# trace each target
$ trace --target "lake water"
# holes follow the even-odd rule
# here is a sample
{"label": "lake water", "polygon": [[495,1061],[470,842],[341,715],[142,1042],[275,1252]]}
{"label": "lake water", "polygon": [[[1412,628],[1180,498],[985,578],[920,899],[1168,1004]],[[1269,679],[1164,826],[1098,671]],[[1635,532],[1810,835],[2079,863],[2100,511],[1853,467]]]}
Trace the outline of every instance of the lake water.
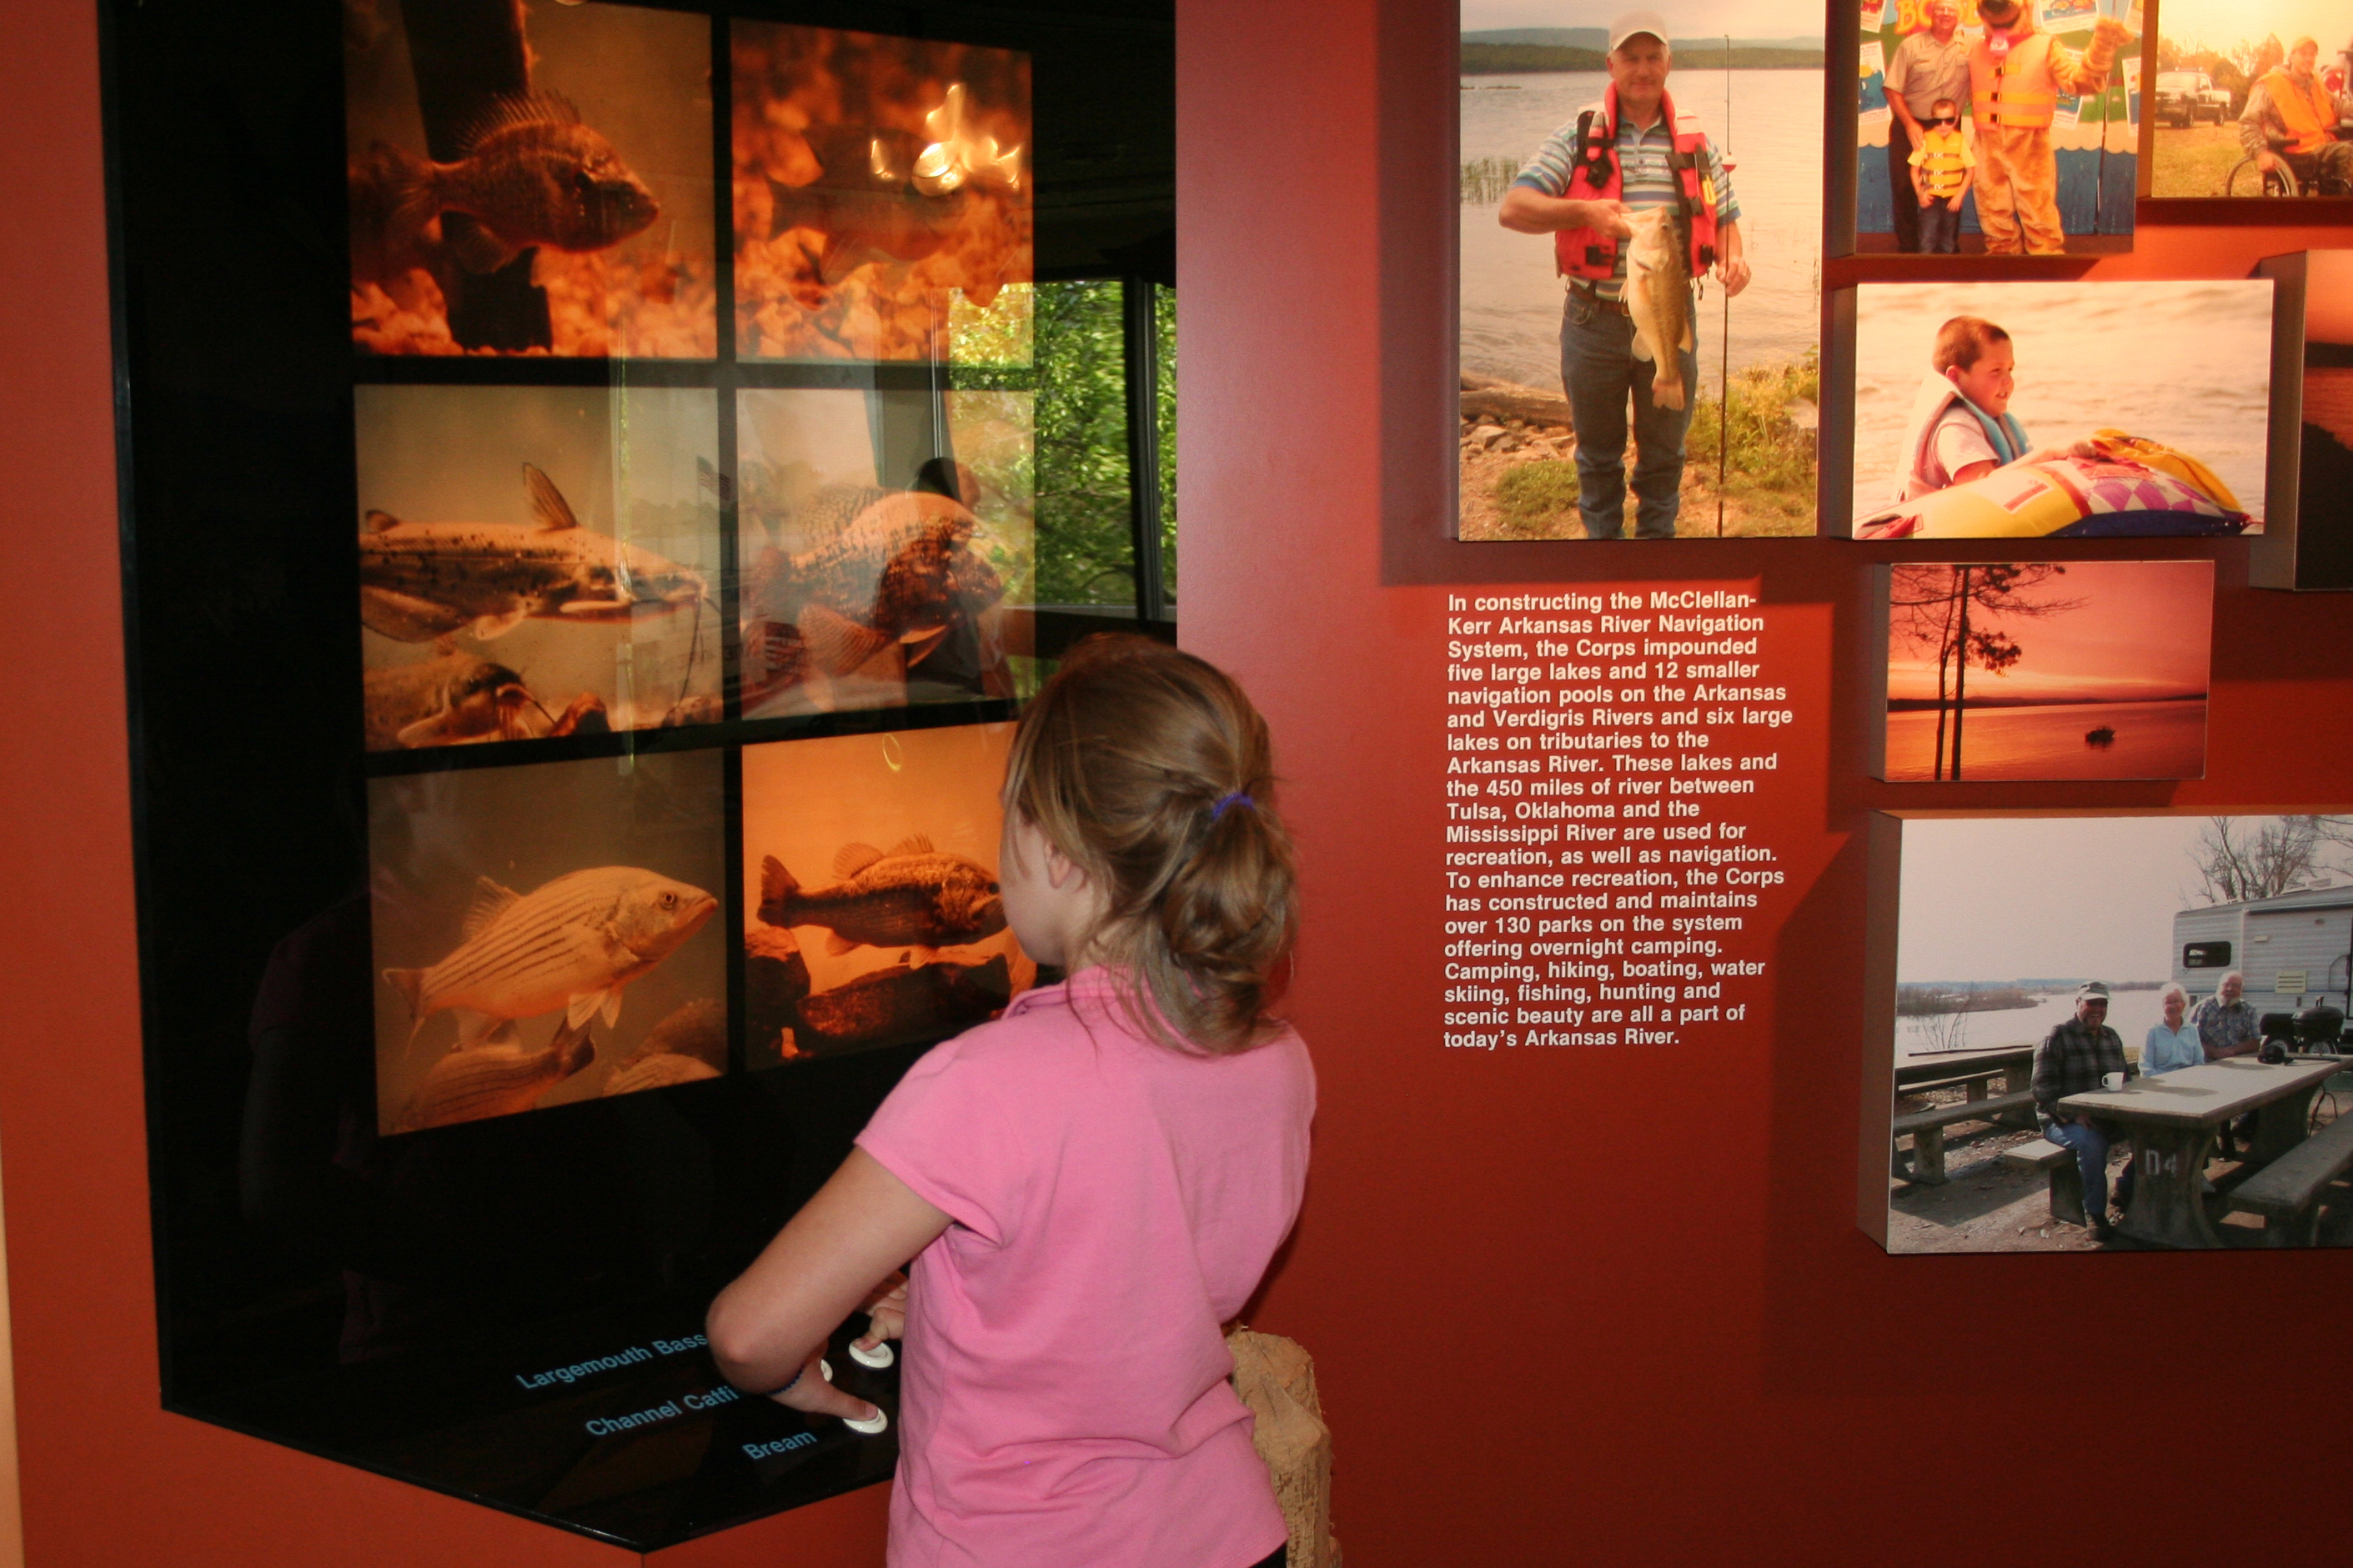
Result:
{"label": "lake water", "polygon": [[[2204,772],[2207,702],[2185,701],[2128,704],[2075,704],[1968,710],[1963,728],[1962,767],[1965,781],[2199,778]],[[1887,781],[1912,782],[1934,779],[1937,715],[1934,710],[1911,710],[1887,715]],[[2115,739],[2105,747],[2086,744],[2085,733],[2103,725],[2115,731]]]}
{"label": "lake water", "polygon": [[2099,427],[2116,427],[2178,447],[2209,465],[2233,491],[2242,510],[2263,516],[2272,306],[2270,284],[2261,280],[2063,282],[2024,281],[1862,285],[1857,297],[1854,494],[1858,515],[1883,505],[1896,473],[1905,422],[1926,374],[1936,330],[1949,317],[1967,314],[1991,320],[2012,334],[2018,382],[2010,410],[2038,446],[2074,440]]}
{"label": "lake water", "polygon": [[[2031,1007],[1957,1015],[1963,1036],[1961,1049],[1981,1049],[2040,1042],[2053,1026],[2075,1014],[2073,990],[2042,998]],[[2113,992],[2107,1021],[2129,1049],[2137,1052],[2149,1027],[2162,1019],[2157,989]],[[1944,1026],[1957,1016],[1936,1019],[1898,1018],[1896,1035],[1896,1056],[1930,1049],[1936,1043],[1929,1026]]]}
{"label": "lake water", "polygon": [[[1818,70],[1694,71],[1675,73],[1669,87],[1681,112],[1697,116],[1719,148],[1727,149],[1752,282],[1730,306],[1730,367],[1792,362],[1819,342],[1822,154],[1821,73]],[[1558,334],[1564,300],[1549,239],[1507,232],[1495,222],[1496,203],[1461,203],[1461,368],[1548,390],[1559,387]],[[1463,78],[1461,97],[1461,160],[1504,159],[1516,171],[1557,128],[1574,125],[1579,110],[1600,98],[1608,78],[1600,72]],[[1715,381],[1725,305],[1712,279],[1699,312],[1703,382]]]}

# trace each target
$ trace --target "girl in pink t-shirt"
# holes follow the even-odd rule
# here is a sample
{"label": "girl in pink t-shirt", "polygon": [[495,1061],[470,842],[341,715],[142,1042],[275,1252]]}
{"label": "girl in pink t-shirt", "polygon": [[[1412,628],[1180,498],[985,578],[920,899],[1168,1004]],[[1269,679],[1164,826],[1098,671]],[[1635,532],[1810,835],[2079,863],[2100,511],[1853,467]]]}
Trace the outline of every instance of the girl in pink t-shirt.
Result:
{"label": "girl in pink t-shirt", "polygon": [[[861,1347],[904,1333],[901,1456],[892,1508],[891,1568],[1269,1568],[1282,1562],[1285,1526],[1229,1374],[1221,1327],[1238,1313],[1297,1215],[1315,1089],[1303,1044],[1265,1012],[1270,975],[1286,951],[1296,918],[1290,845],[1269,804],[1272,774],[1266,727],[1236,684],[1202,660],[1140,637],[1083,642],[1023,714],[1008,762],[998,878],[1008,920],[1027,953],[1071,979],[1021,994],[1001,1016],[928,1052],[882,1104],[840,1170],[712,1307],[708,1337],[729,1380],[800,1411],[879,1423],[881,1411],[830,1386],[815,1369],[829,1331],[861,1305],[873,1318]],[[912,1256],[908,1281],[885,1279]]]}

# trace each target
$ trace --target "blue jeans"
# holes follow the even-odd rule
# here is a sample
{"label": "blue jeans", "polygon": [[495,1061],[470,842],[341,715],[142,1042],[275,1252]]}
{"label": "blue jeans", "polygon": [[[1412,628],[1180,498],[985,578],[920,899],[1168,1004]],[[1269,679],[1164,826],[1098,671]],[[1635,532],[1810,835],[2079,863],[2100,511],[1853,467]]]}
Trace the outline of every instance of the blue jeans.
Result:
{"label": "blue jeans", "polygon": [[1680,355],[1687,400],[1682,411],[1660,408],[1651,402],[1652,365],[1633,359],[1634,328],[1629,315],[1573,288],[1567,293],[1561,332],[1562,378],[1574,419],[1581,521],[1588,539],[1621,538],[1627,482],[1623,458],[1628,437],[1627,400],[1630,389],[1637,458],[1631,484],[1637,501],[1636,538],[1652,539],[1674,537],[1687,432],[1697,391],[1696,306],[1693,310],[1694,347]]}
{"label": "blue jeans", "polygon": [[[2050,1142],[2073,1151],[2077,1160],[2087,1215],[2096,1221],[2105,1219],[2108,1205],[2106,1169],[2111,1144],[2105,1131],[2096,1123],[2066,1123],[2052,1121],[2043,1127],[2042,1135]],[[2118,1207],[2128,1207],[2133,1194],[2135,1169],[2129,1162],[2117,1184],[2116,1201]]]}
{"label": "blue jeans", "polygon": [[1961,214],[1949,206],[1945,199],[1935,200],[1926,208],[1919,207],[1915,196],[1911,201],[1912,209],[1917,214],[1917,230],[1920,242],[1919,248],[1924,253],[1947,255],[1957,254],[1961,218]]}

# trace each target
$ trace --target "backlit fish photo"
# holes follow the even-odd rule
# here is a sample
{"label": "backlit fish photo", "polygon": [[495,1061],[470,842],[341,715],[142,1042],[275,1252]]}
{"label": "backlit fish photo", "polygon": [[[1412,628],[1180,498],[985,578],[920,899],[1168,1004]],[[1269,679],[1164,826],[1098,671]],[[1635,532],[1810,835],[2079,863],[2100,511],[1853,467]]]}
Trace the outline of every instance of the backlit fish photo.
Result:
{"label": "backlit fish photo", "polygon": [[1027,363],[1029,356],[1029,297],[1033,270],[1029,58],[1022,53],[950,43],[737,19],[732,23],[736,322],[738,352],[752,358]]}
{"label": "backlit fish photo", "polygon": [[1862,539],[2225,537],[2261,531],[2265,510],[2274,285],[2257,279],[2024,281],[1860,284],[1853,304],[1852,534]]}
{"label": "backlit fish photo", "polygon": [[345,68],[353,343],[374,354],[517,353],[708,357],[715,353],[717,321],[713,224],[710,19],[692,14],[564,0],[345,0]]}
{"label": "backlit fish photo", "polygon": [[747,1060],[752,1066],[946,1037],[994,1016],[1037,977],[1007,924],[997,872],[1001,815],[997,797],[1013,726],[992,724],[789,742],[744,748],[743,764]]}
{"label": "backlit fish photo", "polygon": [[1013,676],[1007,646],[1007,608],[1029,604],[1034,552],[1034,429],[1030,393],[944,391],[941,393],[798,389],[748,391],[739,395],[739,542],[743,712],[756,717],[1013,695]]}
{"label": "backlit fish photo", "polygon": [[366,745],[376,752],[713,722],[722,716],[715,399],[710,392],[677,389],[370,386],[357,388],[358,549]]}
{"label": "backlit fish photo", "polygon": [[2205,773],[2214,567],[2210,560],[2158,562],[1906,563],[1881,568],[1880,589],[1885,595],[1884,710],[1875,726],[1873,775],[1893,783],[2199,778]]}
{"label": "backlit fish photo", "polygon": [[405,1132],[719,1076],[727,1067],[723,921],[714,921],[724,885],[721,759],[714,752],[422,773],[371,781],[369,799],[378,1131]]}
{"label": "backlit fish photo", "polygon": [[1826,16],[1750,0],[1689,0],[1637,12],[1618,0],[1460,0],[1458,536],[1463,540],[1713,538],[1816,532]]}

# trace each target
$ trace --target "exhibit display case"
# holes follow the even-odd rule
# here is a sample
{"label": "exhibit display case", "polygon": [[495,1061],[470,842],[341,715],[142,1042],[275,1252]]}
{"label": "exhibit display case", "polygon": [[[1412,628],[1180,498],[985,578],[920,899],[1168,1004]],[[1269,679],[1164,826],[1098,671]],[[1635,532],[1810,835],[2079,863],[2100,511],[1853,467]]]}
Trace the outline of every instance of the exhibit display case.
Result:
{"label": "exhibit display case", "polygon": [[[1032,321],[1041,246],[1068,275],[1108,277],[1171,221],[1166,179],[1104,167],[1166,149],[1166,35],[980,11],[384,0],[342,7],[108,7],[148,1107],[165,1408],[643,1551],[889,1478],[896,1442],[741,1394],[719,1379],[700,1332],[706,1304],[838,1165],[866,1118],[914,1058],[1038,983],[997,900],[998,785],[1015,705],[1059,649],[1035,612],[1038,377]],[[896,1366],[846,1353],[855,1318],[828,1353],[836,1382],[894,1412]],[[1124,123],[1103,68],[1135,73]],[[1061,112],[1060,147],[1039,146],[1045,108]],[[1088,184],[1147,199],[1089,205]],[[1119,152],[1072,147],[1084,125]]]}

